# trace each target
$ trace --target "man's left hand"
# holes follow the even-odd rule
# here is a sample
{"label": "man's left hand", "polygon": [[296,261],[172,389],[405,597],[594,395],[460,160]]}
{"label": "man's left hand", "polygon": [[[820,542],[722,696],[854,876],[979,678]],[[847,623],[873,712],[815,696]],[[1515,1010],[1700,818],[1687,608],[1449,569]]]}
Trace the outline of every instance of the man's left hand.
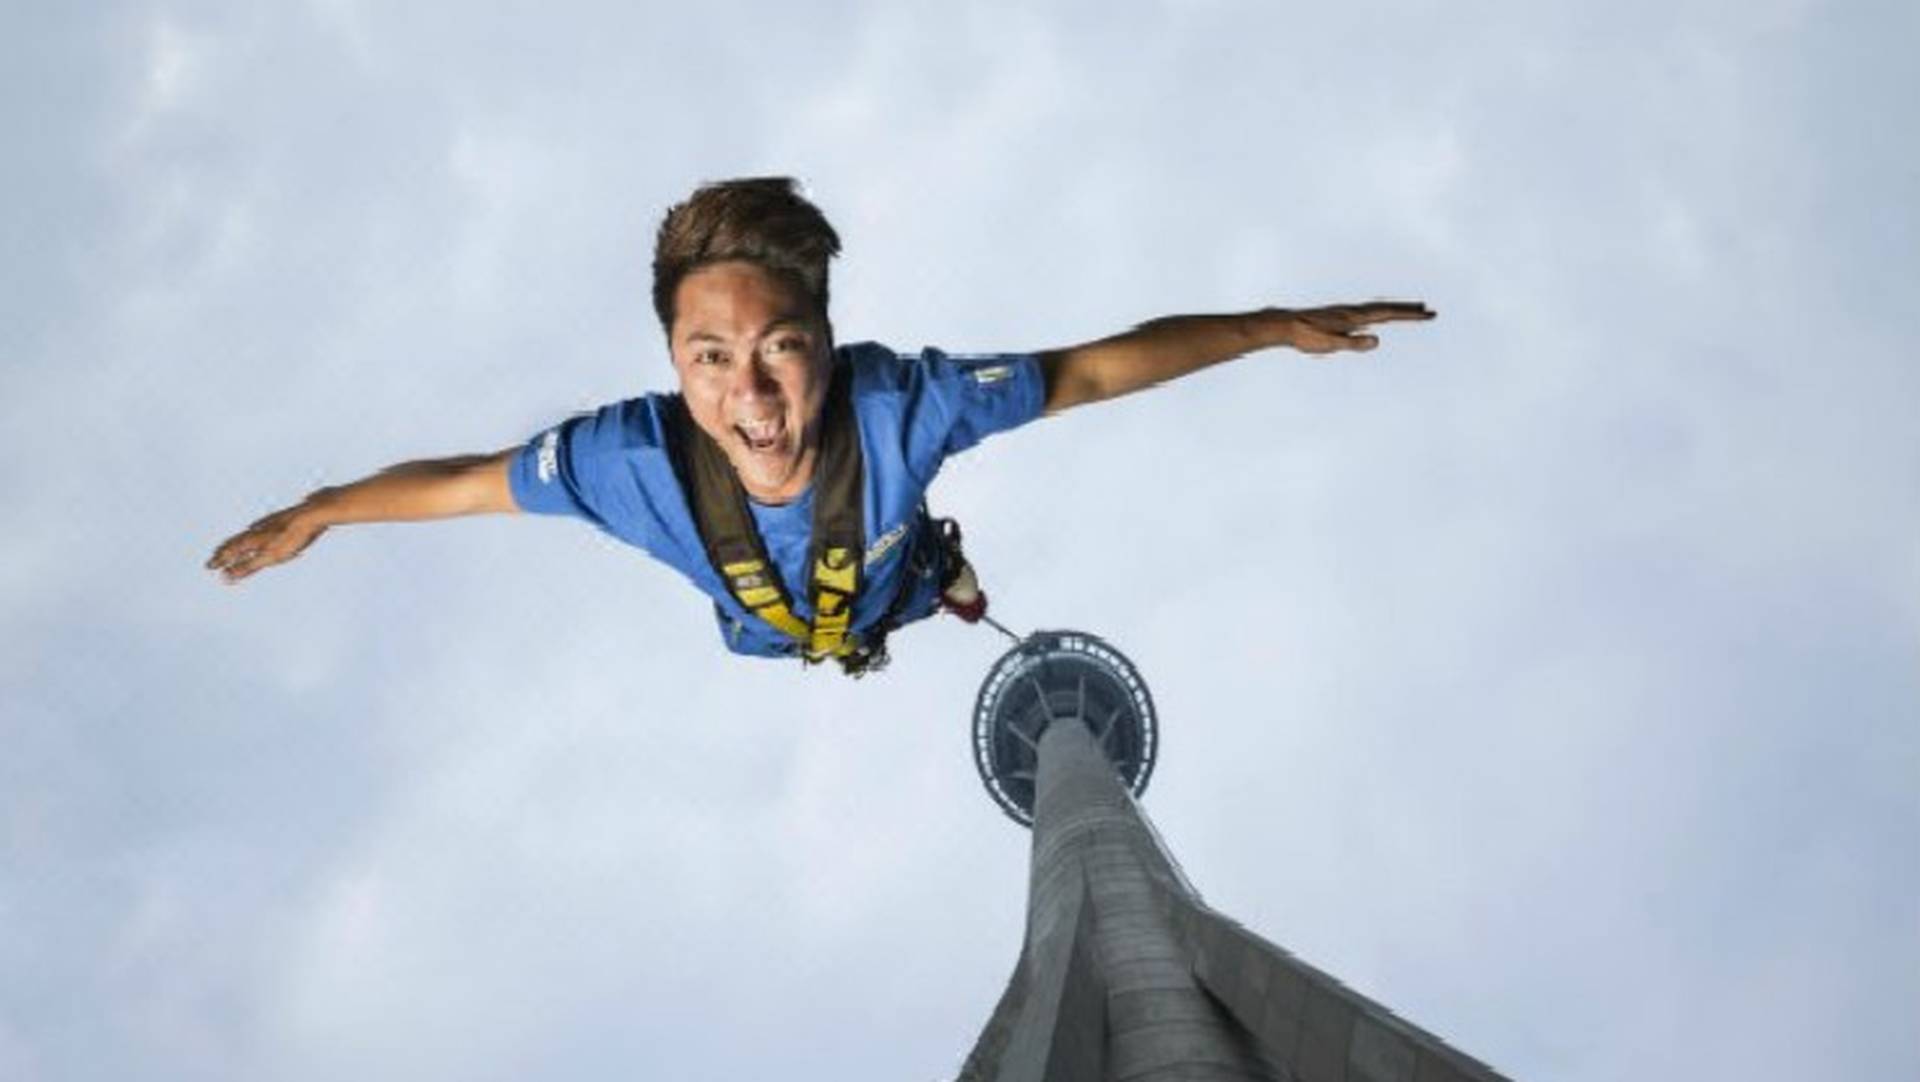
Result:
{"label": "man's left hand", "polygon": [[1285,344],[1306,353],[1321,354],[1348,351],[1368,351],[1379,345],[1377,336],[1364,332],[1364,328],[1387,322],[1431,320],[1436,314],[1421,302],[1383,302],[1352,305],[1339,305],[1305,309],[1277,309],[1269,311],[1285,320]]}

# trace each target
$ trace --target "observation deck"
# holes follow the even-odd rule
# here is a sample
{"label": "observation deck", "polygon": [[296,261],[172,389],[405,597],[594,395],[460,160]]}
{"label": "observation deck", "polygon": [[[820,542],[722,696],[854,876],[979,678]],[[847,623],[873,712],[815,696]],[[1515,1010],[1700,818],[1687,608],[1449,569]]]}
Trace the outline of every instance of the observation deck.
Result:
{"label": "observation deck", "polygon": [[1084,725],[1135,799],[1143,795],[1151,776],[1158,748],[1156,715],[1148,688],[1131,661],[1104,640],[1081,631],[1039,631],[1027,637],[995,663],[980,688],[973,715],[972,740],[975,764],[988,793],[1008,816],[1024,826],[1032,826],[1039,741],[1049,726],[1062,723]]}

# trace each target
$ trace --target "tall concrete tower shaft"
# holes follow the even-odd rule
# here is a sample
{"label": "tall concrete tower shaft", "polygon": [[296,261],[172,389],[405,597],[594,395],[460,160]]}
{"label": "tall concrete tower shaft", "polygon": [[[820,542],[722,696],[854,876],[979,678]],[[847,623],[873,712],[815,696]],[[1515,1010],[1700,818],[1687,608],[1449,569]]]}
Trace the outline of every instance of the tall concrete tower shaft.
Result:
{"label": "tall concrete tower shaft", "polygon": [[1130,665],[1099,639],[1051,632],[1028,640],[990,675],[976,719],[976,749],[989,789],[1010,815],[1022,820],[1031,793],[1032,850],[1025,943],[1009,984],[961,1071],[962,1082],[1075,1082],[1246,1079],[1323,1082],[1481,1082],[1502,1076],[1204,906],[1134,800],[1152,765],[1115,748],[1154,750],[1152,707]]}

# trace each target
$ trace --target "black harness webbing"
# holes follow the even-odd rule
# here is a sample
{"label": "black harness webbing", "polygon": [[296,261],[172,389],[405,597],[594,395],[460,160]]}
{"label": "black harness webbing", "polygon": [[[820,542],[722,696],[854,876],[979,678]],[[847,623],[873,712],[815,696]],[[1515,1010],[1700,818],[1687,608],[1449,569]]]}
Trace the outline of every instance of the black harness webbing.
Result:
{"label": "black harness webbing", "polygon": [[796,615],[777,568],[771,562],[748,506],[748,495],[721,447],[693,422],[681,395],[668,396],[663,414],[669,450],[710,562],[739,604],[798,643],[801,656],[812,662],[856,654],[860,646],[850,631],[853,601],[860,588],[864,558],[863,463],[852,405],[850,368],[842,363],[833,376],[824,407],[814,481],[810,559],[813,618],[811,626]]}

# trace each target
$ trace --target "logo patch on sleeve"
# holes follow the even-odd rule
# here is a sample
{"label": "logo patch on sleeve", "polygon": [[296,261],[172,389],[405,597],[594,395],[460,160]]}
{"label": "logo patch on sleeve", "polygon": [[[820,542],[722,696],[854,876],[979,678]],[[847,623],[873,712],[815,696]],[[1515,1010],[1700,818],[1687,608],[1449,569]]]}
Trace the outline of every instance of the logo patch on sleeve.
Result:
{"label": "logo patch on sleeve", "polygon": [[557,459],[558,429],[550,430],[542,437],[537,454],[537,475],[540,482],[545,483],[551,482],[557,473]]}
{"label": "logo patch on sleeve", "polygon": [[974,368],[971,373],[972,377],[978,385],[985,386],[1001,382],[1009,378],[1012,373],[1011,366],[1003,364]]}

